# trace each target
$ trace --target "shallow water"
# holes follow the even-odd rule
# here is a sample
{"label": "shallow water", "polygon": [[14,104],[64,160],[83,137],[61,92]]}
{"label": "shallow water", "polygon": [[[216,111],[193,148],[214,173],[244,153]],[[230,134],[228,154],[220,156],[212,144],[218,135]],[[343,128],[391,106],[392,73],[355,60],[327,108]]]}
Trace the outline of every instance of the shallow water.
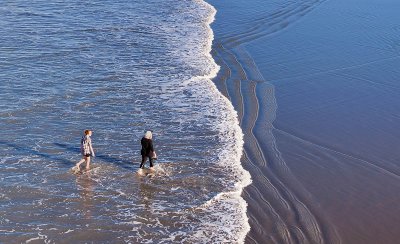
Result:
{"label": "shallow water", "polygon": [[[240,165],[242,135],[232,106],[216,89],[210,79],[219,70],[209,54],[212,36],[209,26],[215,10],[201,1],[153,1],[144,2],[120,1],[84,3],[78,1],[60,2],[35,1],[27,3],[23,1],[1,2],[0,7],[0,91],[0,157],[0,242],[29,242],[37,240],[69,243],[78,241],[93,242],[176,242],[227,241],[240,242],[248,230],[245,203],[240,196],[241,188],[249,182],[249,177]],[[144,132],[150,129],[154,131],[154,142],[159,157],[155,177],[138,177],[136,173],[140,158],[140,140]],[[79,159],[79,140],[84,129],[93,129],[92,141],[96,152],[91,173],[75,176],[70,170]]]}

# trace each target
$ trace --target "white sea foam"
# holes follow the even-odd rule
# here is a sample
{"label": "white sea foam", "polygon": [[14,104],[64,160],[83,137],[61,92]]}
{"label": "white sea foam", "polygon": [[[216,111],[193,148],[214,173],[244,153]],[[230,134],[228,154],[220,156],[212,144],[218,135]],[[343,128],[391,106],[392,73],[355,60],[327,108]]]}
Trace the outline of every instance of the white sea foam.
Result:
{"label": "white sea foam", "polygon": [[[223,104],[223,110],[218,111],[220,122],[214,126],[217,126],[222,140],[225,146],[222,150],[218,151],[220,163],[219,164],[224,166],[228,169],[227,173],[232,173],[237,180],[227,192],[221,192],[211,199],[199,207],[209,214],[207,215],[208,221],[202,221],[202,226],[195,231],[192,236],[187,238],[190,241],[201,241],[206,242],[212,240],[213,242],[234,241],[239,243],[243,243],[246,235],[250,229],[248,222],[248,218],[246,214],[247,204],[241,196],[243,188],[252,183],[249,172],[243,169],[240,160],[243,148],[243,134],[238,122],[237,113],[229,100],[220,93],[211,79],[215,78],[219,70],[219,66],[214,61],[211,55],[211,48],[214,37],[210,24],[215,20],[216,9],[211,5],[201,0],[196,0],[199,4],[204,6],[210,11],[205,23],[208,26],[207,33],[208,38],[205,47],[205,54],[209,63],[212,68],[210,73],[204,76],[194,77],[191,82],[201,82],[206,80],[212,97],[217,100],[218,103]],[[203,234],[208,233],[208,235]]]}
{"label": "white sea foam", "polygon": [[69,229],[63,233],[66,234],[73,232],[75,230]]}

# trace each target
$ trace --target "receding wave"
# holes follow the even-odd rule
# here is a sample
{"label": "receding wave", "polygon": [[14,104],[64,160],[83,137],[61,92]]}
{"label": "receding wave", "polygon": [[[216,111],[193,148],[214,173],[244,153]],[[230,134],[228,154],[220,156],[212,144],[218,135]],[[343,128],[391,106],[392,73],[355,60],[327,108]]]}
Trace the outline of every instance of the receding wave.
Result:
{"label": "receding wave", "polygon": [[[148,2],[119,1],[111,3],[84,3],[77,1],[49,4],[45,0],[27,4],[20,0],[0,9],[0,38],[3,56],[0,60],[4,68],[1,74],[0,121],[0,157],[0,199],[4,202],[0,208],[0,242],[51,242],[62,239],[66,242],[182,242],[186,243],[213,242],[243,242],[249,227],[246,214],[246,203],[241,196],[242,189],[251,182],[250,175],[241,167],[243,137],[235,110],[229,100],[220,93],[212,81],[219,69],[210,54],[213,35],[210,25],[216,12],[212,6],[202,1],[153,0]],[[140,160],[140,139],[148,128],[154,131],[154,142],[159,156],[154,177],[140,177],[135,174]],[[79,159],[79,138],[86,127],[94,131],[92,138],[96,153],[90,174],[74,175],[69,171]]]}

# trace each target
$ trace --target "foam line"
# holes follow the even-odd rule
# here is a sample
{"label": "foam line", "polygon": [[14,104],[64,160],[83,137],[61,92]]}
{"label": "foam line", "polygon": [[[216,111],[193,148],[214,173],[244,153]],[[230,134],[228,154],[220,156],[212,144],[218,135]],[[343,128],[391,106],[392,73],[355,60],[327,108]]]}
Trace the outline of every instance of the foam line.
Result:
{"label": "foam line", "polygon": [[230,135],[232,140],[229,141],[227,148],[222,154],[220,158],[222,165],[228,165],[234,169],[233,172],[237,174],[238,180],[229,192],[223,192],[217,195],[212,199],[205,203],[203,207],[215,204],[217,202],[222,201],[226,198],[230,199],[234,199],[238,201],[238,205],[237,217],[243,221],[241,230],[235,231],[237,235],[234,239],[240,243],[244,243],[245,238],[250,229],[250,227],[246,213],[247,209],[247,204],[241,196],[244,187],[248,186],[252,181],[249,172],[243,169],[240,161],[243,151],[243,132],[239,125],[238,115],[230,101],[220,93],[216,86],[211,80],[216,77],[220,67],[215,62],[211,55],[212,43],[214,39],[214,34],[210,25],[214,21],[217,10],[211,5],[202,0],[196,0],[201,4],[205,5],[210,11],[206,21],[208,35],[207,44],[205,50],[205,54],[210,63],[213,68],[210,73],[202,77],[194,77],[193,79],[207,79],[211,91],[214,97],[218,99],[226,108],[227,113],[225,119],[225,125],[219,128],[222,133]]}

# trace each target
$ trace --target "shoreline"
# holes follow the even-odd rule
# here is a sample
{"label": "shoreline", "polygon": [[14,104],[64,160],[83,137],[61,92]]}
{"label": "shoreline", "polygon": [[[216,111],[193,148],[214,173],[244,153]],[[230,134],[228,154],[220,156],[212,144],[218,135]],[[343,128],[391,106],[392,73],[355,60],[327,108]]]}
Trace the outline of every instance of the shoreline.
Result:
{"label": "shoreline", "polygon": [[229,100],[218,89],[213,81],[217,77],[220,70],[220,66],[215,61],[212,55],[212,44],[214,40],[214,33],[210,25],[215,21],[215,16],[217,12],[214,6],[203,0],[196,0],[210,11],[209,15],[206,20],[207,36],[208,36],[205,53],[211,64],[214,67],[209,74],[202,76],[192,78],[192,81],[206,79],[209,83],[209,87],[213,94],[213,97],[217,98],[227,109],[226,114],[222,116],[225,122],[226,126],[219,126],[219,129],[222,135],[224,135],[224,139],[221,138],[230,150],[225,150],[220,153],[219,157],[222,161],[224,165],[229,167],[237,180],[234,185],[230,187],[229,191],[218,194],[208,201],[205,205],[210,205],[213,203],[228,201],[235,202],[240,207],[234,211],[236,216],[232,219],[228,220],[233,228],[231,231],[231,238],[240,243],[243,243],[247,234],[250,230],[247,214],[247,204],[242,195],[243,189],[247,186],[251,184],[252,180],[249,172],[242,167],[240,159],[242,156],[244,140],[243,139],[243,134],[237,119],[238,116],[236,111]]}

